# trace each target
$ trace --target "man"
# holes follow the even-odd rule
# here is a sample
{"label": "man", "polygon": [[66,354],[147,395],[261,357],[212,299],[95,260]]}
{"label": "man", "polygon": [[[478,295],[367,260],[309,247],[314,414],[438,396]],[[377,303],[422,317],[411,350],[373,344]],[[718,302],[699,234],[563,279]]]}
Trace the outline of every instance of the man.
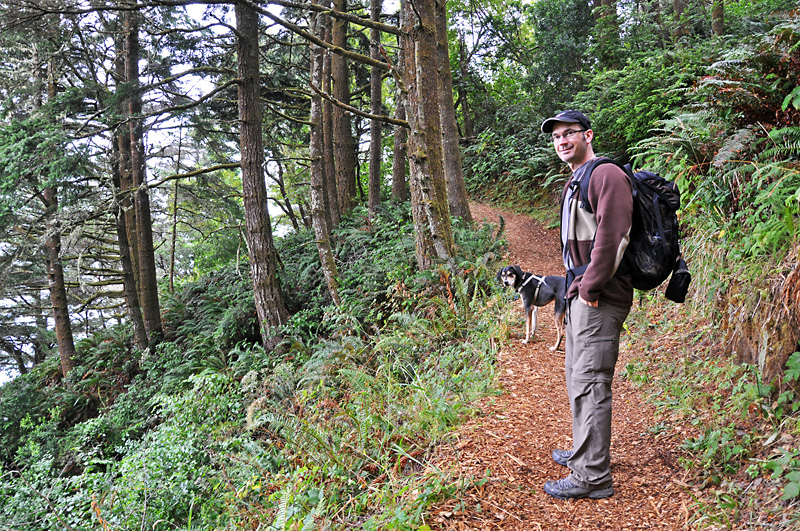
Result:
{"label": "man", "polygon": [[633,291],[630,276],[617,272],[629,240],[633,207],[631,185],[625,173],[614,164],[601,164],[594,169],[589,182],[588,197],[591,212],[583,207],[580,196],[579,183],[595,156],[592,145],[593,133],[589,119],[578,111],[568,110],[544,121],[540,129],[551,136],[559,158],[568,164],[573,173],[562,194],[561,231],[564,262],[568,272],[565,362],[566,381],[573,421],[573,446],[571,450],[553,450],[553,460],[571,470],[565,479],[545,482],[544,491],[559,499],[593,498],[600,499],[613,495],[613,484],[610,469],[610,451],[612,391],[611,385],[618,355],[620,331],[632,305]]}

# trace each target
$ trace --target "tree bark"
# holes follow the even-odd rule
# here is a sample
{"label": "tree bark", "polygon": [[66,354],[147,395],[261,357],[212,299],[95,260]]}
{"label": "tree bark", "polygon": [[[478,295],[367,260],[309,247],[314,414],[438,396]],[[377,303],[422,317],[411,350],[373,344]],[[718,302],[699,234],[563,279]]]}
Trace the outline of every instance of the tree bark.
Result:
{"label": "tree bark", "polygon": [[[310,184],[311,214],[317,247],[322,269],[332,301],[337,305],[341,304],[338,289],[338,273],[330,243],[330,227],[327,223],[324,208],[325,182],[323,148],[323,104],[321,96],[314,91],[311,98],[310,119],[310,169],[311,173]],[[322,50],[311,44],[311,69],[310,76],[312,85],[319,86],[323,72],[323,66],[324,60]],[[320,15],[312,13],[311,25],[313,33],[318,34],[322,31],[323,22]]]}
{"label": "tree bark", "polygon": [[[335,166],[333,122],[333,105],[327,97],[322,103],[322,127],[324,175],[325,209],[328,225],[330,230],[339,225],[341,216],[339,205]],[[322,84],[320,88],[326,95],[332,95],[332,54],[327,48],[321,51],[323,57],[322,76]],[[326,43],[331,41],[333,20],[330,16],[322,15],[321,22],[323,29],[323,39]],[[330,0],[325,0],[325,5],[330,7]]]}
{"label": "tree bark", "polygon": [[443,164],[442,138],[439,114],[438,77],[430,74],[437,72],[436,32],[434,0],[413,0],[413,11],[410,7],[411,1],[406,0],[404,4],[409,28],[406,48],[407,54],[403,77],[403,83],[408,91],[408,119],[411,129],[409,145],[410,179],[411,197],[416,236],[416,257],[420,269],[430,269],[436,260],[451,262],[454,245]]}
{"label": "tree bark", "polygon": [[687,0],[673,0],[673,8],[675,19],[675,36],[677,40],[688,35],[685,22],[682,19],[687,4]]}
{"label": "tree bark", "polygon": [[[135,233],[135,216],[131,201],[130,164],[130,142],[129,127],[121,126],[117,129],[112,146],[112,183],[114,187],[115,205],[114,211],[119,251],[122,270],[123,293],[135,343],[137,347],[143,350],[148,347],[148,338],[142,315],[137,285],[138,273],[138,261],[135,256],[138,251],[138,245],[131,243],[130,235]],[[115,60],[115,70],[117,81],[121,85],[126,79],[124,44],[120,39],[117,43],[117,52]],[[120,116],[126,115],[127,111],[128,101],[120,101]]]}
{"label": "tree bark", "polygon": [[724,35],[724,0],[713,0],[712,9],[712,31],[715,36],[720,36]]}
{"label": "tree bark", "polygon": [[148,340],[140,306],[135,273],[132,265],[131,252],[128,236],[129,232],[126,223],[126,215],[122,208],[124,194],[121,189],[121,183],[119,161],[119,149],[113,149],[115,160],[112,164],[112,179],[116,198],[114,212],[122,272],[123,290],[127,313],[131,322],[134,341],[137,347],[143,350],[148,347]]}
{"label": "tree bark", "polygon": [[[56,218],[58,211],[58,198],[55,186],[47,186],[42,189],[40,197],[45,210],[46,229],[44,247],[50,299],[53,315],[62,376],[66,376],[73,368],[75,352],[74,341],[71,326],[65,280],[61,258],[61,247],[60,228]],[[33,107],[35,111],[40,110],[42,103],[45,84],[47,92],[48,99],[52,100],[57,96],[56,81],[56,67],[53,61],[49,61],[46,81],[41,74],[41,69],[37,69],[34,80],[35,84],[34,102]],[[19,359],[18,363],[24,369],[24,359]],[[40,325],[47,326],[46,321]],[[35,57],[37,64],[39,57]]]}
{"label": "tree bark", "polygon": [[44,294],[44,288],[38,292],[36,292],[36,296],[34,312],[36,325],[38,329],[33,340],[33,365],[35,366],[44,361],[46,357],[46,347],[47,341],[43,332],[47,329],[47,319],[44,310],[44,304],[42,304],[42,300],[50,297]]}
{"label": "tree bark", "polygon": [[[392,199],[399,201],[406,201],[408,197],[407,170],[407,156],[408,130],[406,127],[397,125],[394,129],[394,150],[392,174]],[[406,95],[398,89],[397,102],[396,117],[402,120],[406,119]],[[399,57],[398,61],[401,65],[403,60]],[[403,53],[401,48],[400,56]]]}
{"label": "tree bark", "polygon": [[69,314],[68,304],[64,274],[61,258],[61,247],[60,230],[55,219],[58,209],[58,200],[54,187],[46,187],[41,193],[46,210],[47,228],[47,235],[45,244],[48,281],[53,312],[62,375],[67,376],[74,366],[75,349]]}
{"label": "tree bark", "polygon": [[447,197],[451,215],[458,217],[468,222],[472,220],[463,173],[461,154],[459,146],[459,136],[453,97],[452,72],[450,62],[447,29],[447,16],[445,0],[435,0],[435,16],[437,40],[437,59],[440,67],[437,72],[439,81],[439,110],[443,141],[444,170],[447,186]]}
{"label": "tree bark", "polygon": [[[382,145],[382,122],[373,118],[370,122],[370,151],[368,184],[368,208],[372,213],[380,206]],[[375,116],[381,115],[382,101],[382,70],[377,67],[373,66],[370,73],[370,112]],[[373,27],[370,31],[370,54],[373,59],[381,60],[380,46],[381,32]],[[370,18],[374,21],[380,21],[382,5],[381,0],[370,0]]]}
{"label": "tree bark", "polygon": [[[353,208],[356,195],[356,145],[353,136],[350,114],[335,105],[333,109],[333,133],[335,149],[335,162],[339,207],[341,213],[349,212]],[[332,81],[332,88],[334,99],[346,103],[350,103],[350,78],[346,59],[338,54],[333,54],[331,59]],[[343,20],[334,17],[331,38],[333,46],[347,49],[347,30],[348,24]],[[347,12],[347,0],[334,0],[333,11]]]}
{"label": "tree bark", "polygon": [[29,372],[25,362],[26,355],[25,352],[11,341],[4,338],[0,337],[0,349],[8,354],[16,363],[18,372],[22,375],[26,374]]}
{"label": "tree bark", "polygon": [[279,163],[277,164],[278,172],[278,176],[276,177],[267,169],[267,175],[278,185],[281,196],[283,200],[282,202],[276,201],[289,219],[293,227],[298,232],[300,228],[299,223],[294,211],[292,204],[286,189],[285,182],[283,178],[283,165]]}
{"label": "tree bark", "polygon": [[258,15],[249,5],[238,1],[235,6],[239,87],[238,85],[238,106],[240,125],[240,145],[246,236],[249,251],[251,272],[257,313],[261,329],[262,340],[266,349],[272,349],[277,343],[274,330],[286,322],[287,313],[276,277],[277,252],[274,246],[268,209],[268,200],[263,168],[264,157],[262,131],[262,116],[260,104],[260,82],[258,36]]}
{"label": "tree bark", "polygon": [[135,192],[135,203],[137,225],[136,230],[138,241],[139,282],[143,318],[150,345],[155,346],[163,336],[159,302],[149,194],[146,181],[146,176],[143,134],[141,93],[139,87],[139,67],[138,63],[140,58],[138,12],[127,11],[125,15],[126,42],[125,57],[126,79],[131,87],[131,95],[128,101],[129,114],[130,158],[131,177]]}
{"label": "tree bark", "polygon": [[474,131],[474,125],[467,92],[464,86],[469,76],[468,67],[468,62],[466,50],[466,45],[463,33],[459,33],[459,69],[461,76],[461,83],[458,87],[459,99],[461,106],[461,111],[463,119],[464,133],[464,138],[473,138],[475,134]]}

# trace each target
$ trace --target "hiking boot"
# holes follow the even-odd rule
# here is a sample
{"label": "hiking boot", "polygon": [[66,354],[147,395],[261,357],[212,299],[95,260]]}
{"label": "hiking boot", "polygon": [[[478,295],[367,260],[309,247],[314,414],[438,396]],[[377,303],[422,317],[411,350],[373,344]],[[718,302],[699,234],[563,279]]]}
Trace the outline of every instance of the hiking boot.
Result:
{"label": "hiking boot", "polygon": [[564,500],[571,499],[580,499],[584,498],[597,499],[602,499],[612,496],[614,492],[613,486],[597,489],[579,487],[571,483],[568,477],[560,480],[551,481],[547,481],[544,486],[544,491],[548,494],[556,498]]}
{"label": "hiking boot", "polygon": [[560,465],[567,467],[569,458],[573,456],[574,450],[565,450],[555,449],[552,453],[552,457],[555,462]]}

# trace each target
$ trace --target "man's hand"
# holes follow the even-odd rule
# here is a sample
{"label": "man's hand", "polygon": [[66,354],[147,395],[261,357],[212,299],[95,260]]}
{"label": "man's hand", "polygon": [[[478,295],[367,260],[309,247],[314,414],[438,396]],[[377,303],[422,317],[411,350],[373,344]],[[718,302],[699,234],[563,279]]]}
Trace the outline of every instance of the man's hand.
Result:
{"label": "man's hand", "polygon": [[585,300],[579,295],[578,298],[579,302],[580,302],[588,306],[595,307],[599,307],[599,301],[590,302]]}

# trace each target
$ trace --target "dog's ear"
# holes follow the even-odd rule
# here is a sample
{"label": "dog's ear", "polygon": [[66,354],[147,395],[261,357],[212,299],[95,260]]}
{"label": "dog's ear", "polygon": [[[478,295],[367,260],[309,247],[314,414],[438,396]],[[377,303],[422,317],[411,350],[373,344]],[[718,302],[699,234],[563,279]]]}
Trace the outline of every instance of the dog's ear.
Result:
{"label": "dog's ear", "polygon": [[523,276],[523,272],[521,269],[518,265],[514,265],[513,267],[512,265],[515,274],[518,279],[521,279],[524,275]]}
{"label": "dog's ear", "polygon": [[500,268],[498,271],[496,276],[498,283],[502,283],[502,279],[501,277],[503,272],[505,268]]}

